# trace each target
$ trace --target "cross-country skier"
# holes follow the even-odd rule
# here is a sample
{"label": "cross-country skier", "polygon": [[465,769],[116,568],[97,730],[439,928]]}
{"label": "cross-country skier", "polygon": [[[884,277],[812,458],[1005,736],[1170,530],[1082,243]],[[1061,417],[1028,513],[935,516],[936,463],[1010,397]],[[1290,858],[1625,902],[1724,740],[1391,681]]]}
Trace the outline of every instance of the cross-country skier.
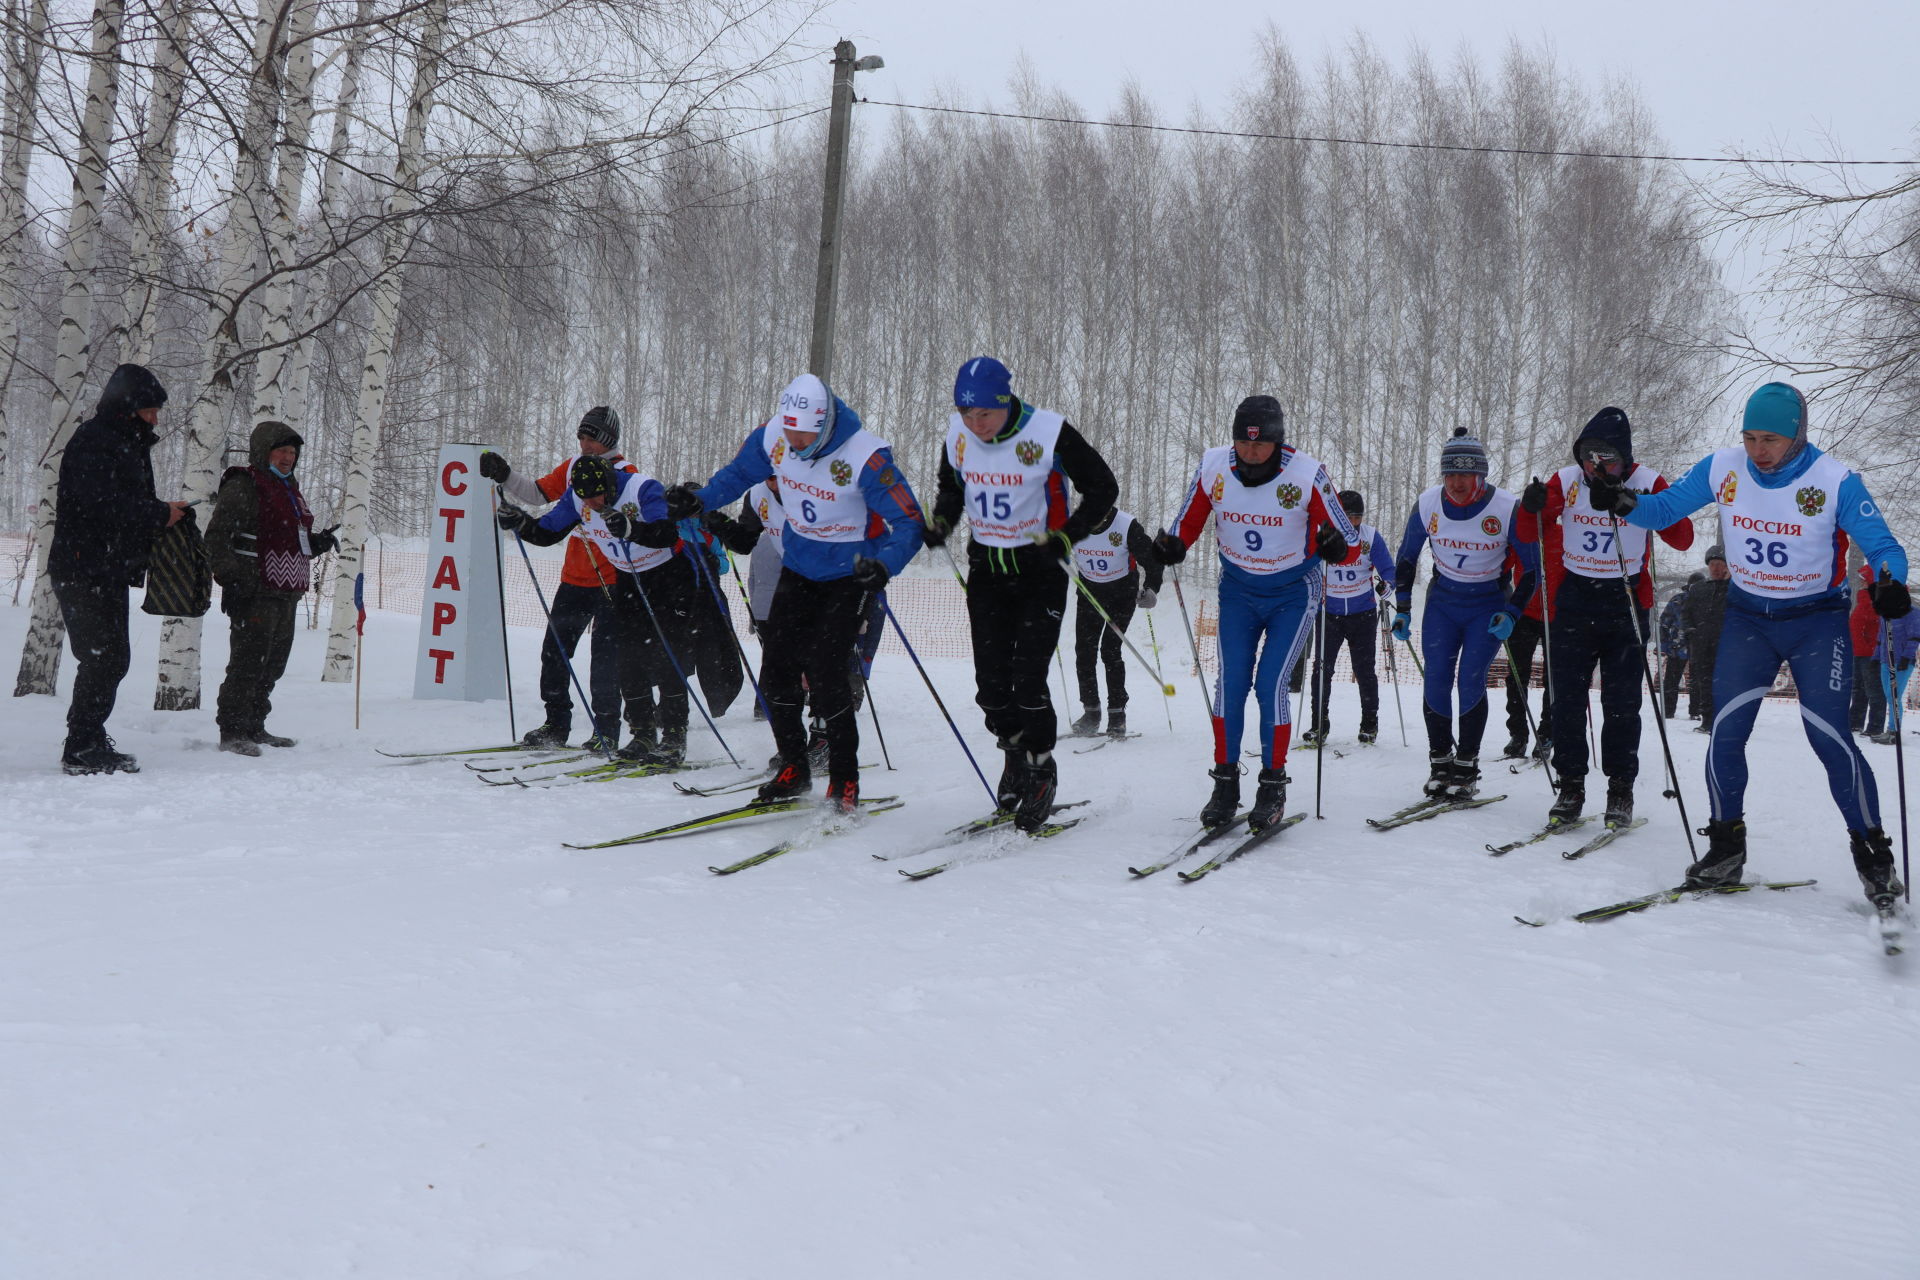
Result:
{"label": "cross-country skier", "polygon": [[1731,578],[1713,673],[1713,716],[1706,774],[1711,804],[1708,850],[1687,870],[1689,887],[1708,888],[1740,883],[1746,859],[1745,791],[1748,779],[1746,748],[1759,708],[1784,660],[1795,679],[1804,727],[1848,830],[1854,863],[1868,897],[1882,913],[1891,911],[1902,888],[1896,876],[1890,839],[1882,828],[1874,774],[1847,731],[1851,679],[1845,579],[1848,539],[1857,543],[1875,574],[1874,606],[1883,619],[1901,618],[1910,612],[1907,557],[1859,475],[1809,442],[1805,399],[1794,386],[1774,381],[1756,389],[1745,405],[1740,445],[1714,451],[1661,494],[1634,494],[1608,476],[1592,486],[1593,503],[1639,529],[1664,528],[1711,502],[1717,504]]}
{"label": "cross-country skier", "polygon": [[[560,582],[550,600],[551,626],[541,642],[540,690],[546,720],[521,738],[525,746],[564,746],[571,732],[572,707],[568,666],[582,635],[592,623],[588,685],[593,732],[586,746],[611,753],[619,744],[622,692],[613,636],[612,587],[620,575],[581,527],[568,541]],[[620,417],[610,406],[593,406],[582,417],[575,431],[579,450],[537,479],[514,470],[505,456],[489,451],[481,453],[479,468],[483,477],[501,486],[505,495],[523,507],[537,507],[558,500],[567,492],[574,461],[588,456],[605,458],[623,472],[637,470],[618,453]],[[638,719],[631,725],[635,734],[651,739],[655,732],[652,698],[627,704]]]}
{"label": "cross-country skier", "polygon": [[[1057,644],[1070,583],[1064,561],[1114,505],[1119,487],[1103,458],[1060,413],[1024,403],[1011,392],[1011,374],[1001,361],[983,356],[968,360],[958,371],[928,541],[942,545],[965,512],[970,528],[967,603],[976,675],[976,700],[1005,758],[996,798],[1024,832],[1039,829],[1050,814],[1057,785],[1057,766],[1052,754],[1059,730],[1048,684],[1048,666]],[[1080,494],[1079,506],[1068,512],[1069,486]]]}
{"label": "cross-country skier", "polygon": [[912,490],[895,465],[889,444],[863,429],[859,416],[812,374],[803,374],[786,385],[775,415],[747,435],[735,458],[698,489],[679,485],[667,495],[672,514],[680,519],[733,502],[761,481],[778,490],[787,518],[779,540],[784,563],[764,628],[761,682],[781,763],[774,777],[759,790],[762,801],[788,798],[809,792],[812,780],[803,710],[810,698],[814,714],[825,726],[828,750],[828,802],[838,810],[851,813],[858,807],[858,730],[853,710],[848,658],[874,595],[914,557],[921,543],[923,518]]}
{"label": "cross-country skier", "polygon": [[[1537,523],[1547,623],[1551,629],[1548,687],[1563,693],[1553,702],[1551,739],[1558,794],[1549,811],[1549,821],[1572,822],[1584,810],[1588,746],[1583,724],[1589,706],[1586,694],[1597,665],[1600,678],[1600,765],[1608,781],[1604,823],[1613,828],[1631,823],[1640,738],[1644,645],[1653,598],[1650,536],[1642,529],[1621,526],[1611,514],[1593,506],[1593,477],[1601,472],[1630,492],[1657,493],[1668,487],[1664,476],[1634,459],[1630,421],[1624,411],[1610,405],[1597,412],[1579,432],[1573,446],[1574,463],[1528,485],[1520,501],[1530,528]],[[1682,552],[1693,545],[1693,524],[1683,517],[1658,530],[1662,541]]]}
{"label": "cross-country skier", "polygon": [[638,471],[624,471],[604,456],[589,455],[573,461],[567,493],[539,520],[511,503],[502,503],[497,522],[533,546],[554,545],[579,528],[617,573],[610,588],[621,691],[630,703],[653,685],[661,689],[658,706],[659,742],[638,734],[613,757],[629,763],[676,764],[684,760],[689,708],[687,686],[676,670],[687,671],[688,639],[695,581],[689,560],[675,553],[679,531],[667,516],[664,489],[658,480]]}
{"label": "cross-country skier", "polygon": [[1340,506],[1357,529],[1358,539],[1342,560],[1327,566],[1323,653],[1316,658],[1314,693],[1314,727],[1301,736],[1303,745],[1322,746],[1328,730],[1332,672],[1341,646],[1346,645],[1362,703],[1358,740],[1365,745],[1375,742],[1378,734],[1379,695],[1376,660],[1379,623],[1378,596],[1389,589],[1395,565],[1384,538],[1377,529],[1361,520],[1366,510],[1362,493],[1347,489],[1338,494]]}
{"label": "cross-country skier", "polygon": [[1283,409],[1273,396],[1255,395],[1240,402],[1232,423],[1232,444],[1207,449],[1175,526],[1155,539],[1155,548],[1167,564],[1179,564],[1211,519],[1221,563],[1218,636],[1220,673],[1215,686],[1213,792],[1200,814],[1203,826],[1216,827],[1231,820],[1239,802],[1239,760],[1247,696],[1257,698],[1262,766],[1248,824],[1258,832],[1284,817],[1291,726],[1286,681],[1309,636],[1324,593],[1322,565],[1344,560],[1361,537],[1342,507],[1326,469],[1317,459],[1286,443]]}
{"label": "cross-country skier", "polygon": [[[1432,550],[1435,571],[1424,601],[1421,646],[1425,660],[1424,703],[1431,772],[1423,791],[1434,798],[1465,799],[1474,795],[1479,779],[1478,754],[1488,715],[1486,681],[1492,660],[1534,590],[1538,569],[1537,546],[1517,528],[1518,502],[1516,495],[1487,483],[1488,463],[1484,445],[1461,426],[1443,447],[1440,458],[1441,483],[1422,492],[1409,516],[1396,562],[1396,612],[1392,634],[1404,644],[1411,641],[1411,597],[1422,547]],[[1522,567],[1511,594],[1503,589],[1502,580],[1510,552]],[[1458,696],[1458,727],[1456,735],[1454,705],[1456,683]]]}
{"label": "cross-country skier", "polygon": [[1076,605],[1075,654],[1082,714],[1069,728],[1072,735],[1091,735],[1098,730],[1102,714],[1096,666],[1104,664],[1107,680],[1107,736],[1125,738],[1128,697],[1122,637],[1137,607],[1154,608],[1164,572],[1152,547],[1152,538],[1131,514],[1115,507],[1087,536],[1074,544],[1075,564],[1085,585],[1112,619],[1111,627],[1089,600],[1082,598]]}

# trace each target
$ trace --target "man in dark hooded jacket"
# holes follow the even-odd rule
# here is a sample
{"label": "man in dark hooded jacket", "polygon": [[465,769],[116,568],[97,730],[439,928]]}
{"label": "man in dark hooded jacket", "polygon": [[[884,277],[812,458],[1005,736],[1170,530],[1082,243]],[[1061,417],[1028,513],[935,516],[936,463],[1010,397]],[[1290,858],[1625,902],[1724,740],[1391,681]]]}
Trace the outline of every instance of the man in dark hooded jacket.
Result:
{"label": "man in dark hooded jacket", "polygon": [[255,425],[249,443],[249,466],[229,468],[223,476],[205,541],[213,571],[222,588],[221,610],[231,619],[230,656],[216,706],[221,750],[258,757],[261,746],[292,747],[295,740],[269,733],[265,728],[273,688],[284,670],[295,630],[297,605],[311,584],[310,559],[335,549],[332,530],[312,531],[313,516],[293,475],[304,440],[285,423],[269,420]]}
{"label": "man in dark hooded jacket", "polygon": [[109,377],[92,416],[77,428],[62,454],[56,494],[56,514],[47,570],[77,662],[62,767],[69,775],[139,771],[135,758],[117,750],[104,729],[130,662],[128,588],[144,585],[153,536],[181,520],[188,504],[157,500],[149,453],[158,438],[153,429],[168,393],[148,368],[122,363]]}

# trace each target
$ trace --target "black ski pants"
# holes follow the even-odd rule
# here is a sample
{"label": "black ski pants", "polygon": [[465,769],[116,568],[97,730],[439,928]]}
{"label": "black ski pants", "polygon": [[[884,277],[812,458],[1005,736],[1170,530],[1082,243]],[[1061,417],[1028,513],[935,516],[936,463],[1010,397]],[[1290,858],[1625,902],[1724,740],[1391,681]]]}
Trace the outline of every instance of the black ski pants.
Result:
{"label": "black ski pants", "polygon": [[1597,667],[1600,677],[1601,718],[1600,739],[1601,770],[1610,780],[1631,782],[1637,775],[1641,722],[1643,651],[1640,640],[1648,614],[1636,605],[1630,612],[1620,580],[1588,578],[1570,573],[1562,579],[1553,616],[1549,681],[1558,694],[1553,703],[1553,766],[1558,777],[1582,779],[1589,770],[1588,745],[1582,722],[1588,707],[1587,691]]}
{"label": "black ski pants", "polygon": [[1001,743],[1036,753],[1051,752],[1057,740],[1056,712],[1051,702],[1048,677],[1062,624],[1069,582],[1065,567],[1057,564],[1011,573],[998,573],[985,569],[977,559],[968,584],[967,598],[976,676],[976,701],[984,713],[985,724]]}
{"label": "black ski pants", "polygon": [[852,698],[850,660],[870,604],[870,593],[848,577],[819,582],[782,567],[767,620],[760,632],[763,638],[761,688],[770,710],[770,724],[779,754],[786,762],[805,763],[810,738],[804,713],[810,708],[813,718],[822,724],[827,738],[829,779],[834,782],[857,779],[859,739]]}
{"label": "black ski pants", "polygon": [[614,591],[613,610],[618,675],[628,723],[638,728],[655,723],[652,689],[658,688],[657,726],[663,731],[686,731],[689,715],[688,691],[681,675],[691,658],[689,647],[693,573],[684,556],[677,556],[637,576],[622,570]]}
{"label": "black ski pants", "polygon": [[716,598],[713,584],[711,559],[693,563],[695,578],[692,618],[692,644],[697,677],[710,713],[718,719],[738,697],[746,681],[739,650],[736,646],[730,614],[726,609],[724,593]]}
{"label": "black ski pants", "polygon": [[1717,664],[1718,632],[1716,629],[1711,643],[1702,643],[1697,640],[1689,641],[1689,713],[1697,713],[1703,726],[1711,727],[1716,714],[1714,702],[1714,670]]}
{"label": "black ski pants", "polygon": [[1361,701],[1361,727],[1367,731],[1378,731],[1379,689],[1376,662],[1379,621],[1378,609],[1368,609],[1360,612],[1342,615],[1324,614],[1324,640],[1315,661],[1313,723],[1322,734],[1327,731],[1332,675],[1342,644],[1347,647]]}
{"label": "black ski pants", "polygon": [[216,702],[216,723],[222,737],[246,737],[262,732],[271,709],[271,693],[285,669],[297,626],[298,595],[274,593],[238,598],[223,596],[222,608],[230,618],[230,656]]}
{"label": "black ski pants", "polygon": [[[1688,665],[1688,659],[1677,654],[1669,653],[1664,655],[1662,679],[1663,718],[1672,719],[1677,712],[1679,697]],[[1689,711],[1695,710],[1690,699]]]}
{"label": "black ski pants", "polygon": [[1850,708],[1850,727],[1854,733],[1880,734],[1887,724],[1888,700],[1881,662],[1873,657],[1855,655],[1853,659],[1853,689]]}
{"label": "black ski pants", "polygon": [[1083,706],[1096,707],[1100,705],[1095,659],[1105,667],[1108,692],[1107,706],[1118,711],[1128,705],[1124,646],[1121,638],[1136,610],[1139,591],[1139,573],[1135,571],[1109,582],[1086,582],[1086,586],[1111,617],[1119,632],[1111,628],[1088,600],[1081,596],[1076,603],[1075,653],[1080,699]]}
{"label": "black ski pants", "polygon": [[117,697],[117,687],[130,668],[129,590],[126,584],[85,580],[63,581],[55,578],[53,587],[77,665],[67,721],[69,752],[100,744]]}
{"label": "black ski pants", "polygon": [[[614,634],[612,597],[600,588],[562,583],[555,589],[551,603],[551,626],[541,647],[540,690],[547,723],[571,729],[573,711],[568,663],[577,650],[580,638],[591,623],[590,669],[585,682],[592,702],[591,715],[594,732],[611,738],[618,732],[621,716],[621,686]],[[644,725],[652,726],[652,706],[649,698]]]}
{"label": "black ski pants", "polygon": [[[1506,719],[1510,739],[1526,743],[1529,733],[1527,700],[1530,695],[1535,653],[1541,647],[1544,630],[1541,621],[1522,614],[1517,620],[1507,645],[1510,655],[1506,687]],[[1552,693],[1550,673],[1542,692],[1535,741],[1552,739]],[[1558,643],[1556,630],[1554,644]]]}

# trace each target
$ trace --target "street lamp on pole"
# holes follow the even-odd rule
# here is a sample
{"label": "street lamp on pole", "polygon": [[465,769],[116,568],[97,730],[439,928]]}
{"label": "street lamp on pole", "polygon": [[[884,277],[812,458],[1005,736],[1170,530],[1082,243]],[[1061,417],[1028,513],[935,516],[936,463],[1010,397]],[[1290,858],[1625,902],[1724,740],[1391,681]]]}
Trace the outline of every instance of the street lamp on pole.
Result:
{"label": "street lamp on pole", "polygon": [[857,57],[854,43],[844,39],[836,44],[833,59],[834,72],[825,174],[825,184],[808,370],[829,383],[834,347],[834,333],[838,288],[840,232],[852,104],[854,100],[853,73],[880,69],[885,64],[879,56]]}

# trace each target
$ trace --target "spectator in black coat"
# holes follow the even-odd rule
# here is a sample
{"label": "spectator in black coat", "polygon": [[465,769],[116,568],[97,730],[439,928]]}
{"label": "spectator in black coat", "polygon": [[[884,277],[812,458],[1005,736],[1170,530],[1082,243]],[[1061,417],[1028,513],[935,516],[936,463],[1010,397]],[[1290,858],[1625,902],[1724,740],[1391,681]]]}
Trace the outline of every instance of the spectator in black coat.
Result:
{"label": "spectator in black coat", "polygon": [[1691,585],[1687,590],[1682,609],[1690,666],[1690,705],[1698,708],[1701,719],[1696,732],[1709,733],[1716,713],[1713,697],[1713,672],[1726,609],[1730,577],[1723,546],[1715,545],[1706,552],[1707,580]]}
{"label": "spectator in black coat", "polygon": [[158,439],[153,429],[168,394],[154,374],[140,365],[122,364],[110,375],[92,416],[78,427],[63,451],[56,494],[56,517],[48,564],[49,576],[77,662],[62,766],[68,774],[139,771],[134,757],[117,751],[104,729],[130,661],[128,589],[144,583],[153,536],[185,516],[186,502],[157,500],[149,452]]}

